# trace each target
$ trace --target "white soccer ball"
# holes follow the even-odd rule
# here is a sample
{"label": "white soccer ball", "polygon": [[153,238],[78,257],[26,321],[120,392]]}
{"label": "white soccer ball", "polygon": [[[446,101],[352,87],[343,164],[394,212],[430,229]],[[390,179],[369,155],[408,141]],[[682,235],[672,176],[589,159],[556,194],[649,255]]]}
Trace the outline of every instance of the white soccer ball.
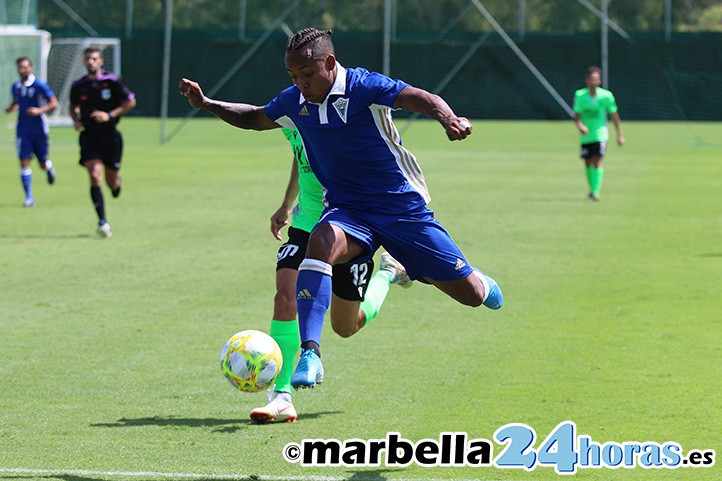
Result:
{"label": "white soccer ball", "polygon": [[245,330],[235,334],[225,343],[220,356],[220,364],[221,370],[226,379],[235,387],[244,392],[256,392],[272,387],[281,369],[283,361],[281,351],[275,340],[267,334],[256,330]]}

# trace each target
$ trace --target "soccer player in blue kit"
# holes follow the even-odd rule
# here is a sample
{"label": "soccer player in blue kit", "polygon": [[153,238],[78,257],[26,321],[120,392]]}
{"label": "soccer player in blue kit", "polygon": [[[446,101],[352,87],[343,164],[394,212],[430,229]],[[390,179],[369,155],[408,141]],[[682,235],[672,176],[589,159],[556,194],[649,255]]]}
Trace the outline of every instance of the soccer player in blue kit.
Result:
{"label": "soccer player in blue kit", "polygon": [[391,109],[402,109],[425,114],[441,123],[450,141],[462,140],[471,134],[472,128],[468,120],[457,116],[440,96],[362,68],[344,68],[336,59],[330,32],[306,27],[288,40],[284,64],[294,84],[264,106],[217,101],[206,97],[197,83],[183,78],[177,86],[192,106],[208,111],[231,125],[245,129],[264,130],[282,127],[295,128],[300,132],[310,165],[325,190],[326,209],[310,236],[305,258],[299,268],[296,290],[302,353],[291,381],[293,388],[311,387],[323,381],[323,368],[320,357],[320,339],[325,315],[331,300],[331,274],[333,265],[350,261],[361,262],[371,257],[382,246],[405,267],[410,278],[433,285],[462,304],[474,307],[482,305],[497,310],[503,306],[502,291],[494,280],[471,266],[460,250],[426,205],[430,199],[422,172],[413,154],[404,148],[391,116]]}
{"label": "soccer player in blue kit", "polygon": [[49,129],[46,114],[58,107],[58,101],[52,90],[46,83],[35,76],[31,60],[24,55],[16,60],[17,69],[20,80],[15,82],[12,86],[12,92],[13,102],[4,110],[8,114],[18,109],[16,146],[21,165],[21,180],[25,195],[24,207],[33,207],[35,203],[32,193],[32,180],[31,157],[35,155],[41,168],[46,171],[48,183],[52,185],[55,181],[56,176],[52,161],[48,159],[49,147]]}

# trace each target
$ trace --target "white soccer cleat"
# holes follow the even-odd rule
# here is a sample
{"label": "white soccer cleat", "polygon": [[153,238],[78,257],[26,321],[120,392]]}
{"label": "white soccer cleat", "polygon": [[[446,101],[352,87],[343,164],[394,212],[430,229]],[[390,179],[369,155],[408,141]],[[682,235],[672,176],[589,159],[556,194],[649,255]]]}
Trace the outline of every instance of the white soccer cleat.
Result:
{"label": "white soccer cleat", "polygon": [[387,252],[383,252],[381,255],[380,270],[385,270],[389,272],[393,275],[392,284],[396,284],[404,288],[408,288],[412,286],[413,282],[408,275],[404,266]]}
{"label": "white soccer cleat", "polygon": [[276,422],[294,422],[297,418],[297,413],[292,403],[290,394],[269,391],[268,396],[269,402],[266,406],[254,409],[250,414],[250,418],[254,423],[261,424]]}
{"label": "white soccer cleat", "polygon": [[101,237],[108,238],[112,236],[112,232],[109,223],[106,222],[98,227],[97,232]]}

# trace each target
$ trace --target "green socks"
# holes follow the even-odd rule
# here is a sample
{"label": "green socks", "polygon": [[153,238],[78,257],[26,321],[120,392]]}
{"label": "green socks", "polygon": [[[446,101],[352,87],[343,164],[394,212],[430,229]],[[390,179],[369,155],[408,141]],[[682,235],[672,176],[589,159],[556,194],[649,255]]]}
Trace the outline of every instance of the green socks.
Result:
{"label": "green socks", "polygon": [[[277,378],[274,390],[277,392],[292,393],[290,381],[295,367],[295,359],[300,347],[300,338],[298,320],[288,321],[271,320],[270,335],[278,344],[281,350],[284,361],[280,372]],[[370,280],[364,301],[360,305],[360,309],[364,312],[367,324],[377,316],[387,296],[393,278],[393,274],[380,269]]]}
{"label": "green socks", "polygon": [[285,321],[271,320],[270,334],[280,347],[284,361],[280,372],[277,378],[274,390],[291,394],[291,386],[290,382],[294,369],[296,356],[300,347],[300,342],[299,325],[297,320]]}
{"label": "green socks", "polygon": [[598,196],[600,192],[602,184],[604,172],[604,168],[586,167],[586,174],[588,182],[590,189],[590,193],[595,196]]}
{"label": "green socks", "polygon": [[365,315],[365,326],[377,316],[387,296],[393,278],[392,274],[384,270],[380,270],[370,279],[368,288],[364,299],[360,305],[360,309]]}

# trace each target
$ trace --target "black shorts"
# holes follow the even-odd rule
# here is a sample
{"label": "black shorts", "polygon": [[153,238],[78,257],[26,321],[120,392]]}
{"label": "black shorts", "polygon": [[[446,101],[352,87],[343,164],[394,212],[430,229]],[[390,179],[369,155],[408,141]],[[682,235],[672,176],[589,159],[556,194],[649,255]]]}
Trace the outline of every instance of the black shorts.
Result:
{"label": "black shorts", "polygon": [[[373,271],[374,265],[373,259],[369,259],[368,262],[339,264],[333,266],[332,287],[334,294],[343,299],[352,301],[356,300],[363,301]],[[310,233],[291,227],[287,230],[289,238],[279,249],[277,256],[277,269],[286,268],[297,270],[304,259]]]}
{"label": "black shorts", "polygon": [[581,147],[580,157],[585,159],[598,156],[600,157],[604,156],[606,152],[607,142],[594,142],[592,143],[582,144]]}
{"label": "black shorts", "polygon": [[89,160],[100,159],[106,168],[116,170],[120,170],[123,146],[123,140],[119,131],[113,130],[97,132],[84,130],[80,132],[79,140],[80,148],[80,158],[79,162],[82,166]]}

